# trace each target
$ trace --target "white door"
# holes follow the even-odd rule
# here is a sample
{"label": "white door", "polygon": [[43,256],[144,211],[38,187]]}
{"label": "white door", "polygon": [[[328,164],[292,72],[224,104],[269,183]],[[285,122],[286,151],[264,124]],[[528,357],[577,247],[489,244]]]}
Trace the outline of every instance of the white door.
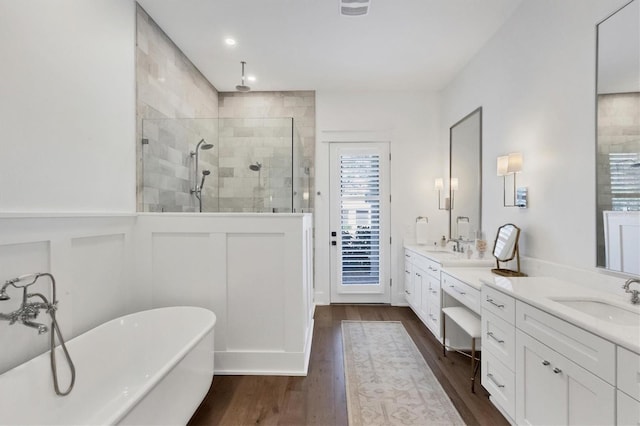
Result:
{"label": "white door", "polygon": [[331,222],[331,303],[390,303],[389,254],[390,242],[389,221],[390,202],[389,179],[389,144],[380,142],[372,143],[330,143],[330,181],[331,195],[330,200]]}

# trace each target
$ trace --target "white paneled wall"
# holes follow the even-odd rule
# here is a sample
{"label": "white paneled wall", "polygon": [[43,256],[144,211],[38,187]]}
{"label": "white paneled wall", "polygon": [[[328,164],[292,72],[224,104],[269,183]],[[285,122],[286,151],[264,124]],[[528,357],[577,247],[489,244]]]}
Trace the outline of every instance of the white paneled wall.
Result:
{"label": "white paneled wall", "polygon": [[[64,336],[69,339],[107,321],[129,313],[154,307],[185,305],[200,306],[212,310],[217,316],[215,336],[216,374],[306,374],[310,352],[313,324],[312,238],[311,215],[293,214],[267,215],[239,214],[144,214],[139,215],[107,216],[0,217],[0,284],[13,277],[34,272],[51,272],[57,280],[58,318]],[[0,320],[0,373],[48,350],[49,334],[38,335],[36,330]],[[8,292],[12,299],[0,302],[0,312],[7,313],[16,309],[21,301],[21,291],[11,288]],[[43,278],[30,289],[49,296],[48,281]],[[36,321],[49,325],[50,319],[42,313]]]}
{"label": "white paneled wall", "polygon": [[216,374],[269,374],[306,375],[310,350],[313,322],[311,263],[311,216],[299,214],[166,214],[142,214],[138,217],[137,232],[137,263],[141,280],[151,276],[152,298],[153,306],[190,305],[205,307],[216,313],[217,319],[215,335],[216,361]]}
{"label": "white paneled wall", "polygon": [[[135,289],[136,283],[132,275],[133,233],[135,215],[125,216],[95,217],[0,217],[0,283],[17,276],[35,272],[50,272],[56,277],[59,306],[57,317],[65,338],[69,339],[103,322],[149,306],[151,299]],[[0,321],[0,373],[5,371],[47,350],[50,334],[38,335],[36,330],[28,328],[20,324],[10,325],[4,321]],[[10,287],[7,292],[12,298],[8,301],[0,301],[0,312],[6,313],[17,309],[22,299],[21,291]],[[40,292],[50,299],[49,281],[43,277],[29,291]],[[49,326],[50,318],[42,313],[36,320]]]}

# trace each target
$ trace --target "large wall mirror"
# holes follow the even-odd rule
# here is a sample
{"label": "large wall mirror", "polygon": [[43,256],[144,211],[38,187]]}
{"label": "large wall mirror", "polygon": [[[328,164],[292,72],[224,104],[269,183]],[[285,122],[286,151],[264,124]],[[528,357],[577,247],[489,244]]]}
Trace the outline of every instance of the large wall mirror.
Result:
{"label": "large wall mirror", "polygon": [[482,160],[481,156],[482,148],[482,110],[481,106],[450,127],[450,199],[449,222],[449,238],[457,239],[461,237],[465,239],[473,239],[476,231],[481,231],[481,195],[482,175],[481,168]]}
{"label": "large wall mirror", "polygon": [[640,275],[640,185],[640,0],[633,0],[604,20],[597,26],[597,85],[596,89],[597,129],[596,173],[597,179],[596,198],[597,266],[629,274]]}

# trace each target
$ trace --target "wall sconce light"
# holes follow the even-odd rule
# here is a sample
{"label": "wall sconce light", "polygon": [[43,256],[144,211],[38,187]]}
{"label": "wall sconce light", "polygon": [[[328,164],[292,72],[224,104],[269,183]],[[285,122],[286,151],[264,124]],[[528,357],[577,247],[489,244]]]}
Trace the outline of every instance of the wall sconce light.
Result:
{"label": "wall sconce light", "polygon": [[434,189],[438,191],[438,210],[449,210],[453,209],[453,205],[454,193],[458,188],[458,178],[451,178],[450,185],[450,198],[445,196],[444,201],[444,207],[442,207],[441,197],[441,193],[444,189],[444,178],[435,178]]}
{"label": "wall sconce light", "polygon": [[[511,153],[505,156],[501,156],[497,158],[497,175],[503,177],[503,207],[527,207],[527,188],[517,188],[516,181],[516,174],[522,170],[523,158],[522,153]],[[511,204],[507,204],[506,185],[506,176],[513,175],[513,196]]]}

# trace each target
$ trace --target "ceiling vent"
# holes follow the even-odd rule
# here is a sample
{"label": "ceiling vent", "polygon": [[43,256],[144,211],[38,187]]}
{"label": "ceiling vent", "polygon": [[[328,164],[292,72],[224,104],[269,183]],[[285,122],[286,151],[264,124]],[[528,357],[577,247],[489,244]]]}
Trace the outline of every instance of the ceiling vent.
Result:
{"label": "ceiling vent", "polygon": [[340,10],[342,16],[362,16],[367,15],[369,10],[370,4],[370,0],[340,0]]}

